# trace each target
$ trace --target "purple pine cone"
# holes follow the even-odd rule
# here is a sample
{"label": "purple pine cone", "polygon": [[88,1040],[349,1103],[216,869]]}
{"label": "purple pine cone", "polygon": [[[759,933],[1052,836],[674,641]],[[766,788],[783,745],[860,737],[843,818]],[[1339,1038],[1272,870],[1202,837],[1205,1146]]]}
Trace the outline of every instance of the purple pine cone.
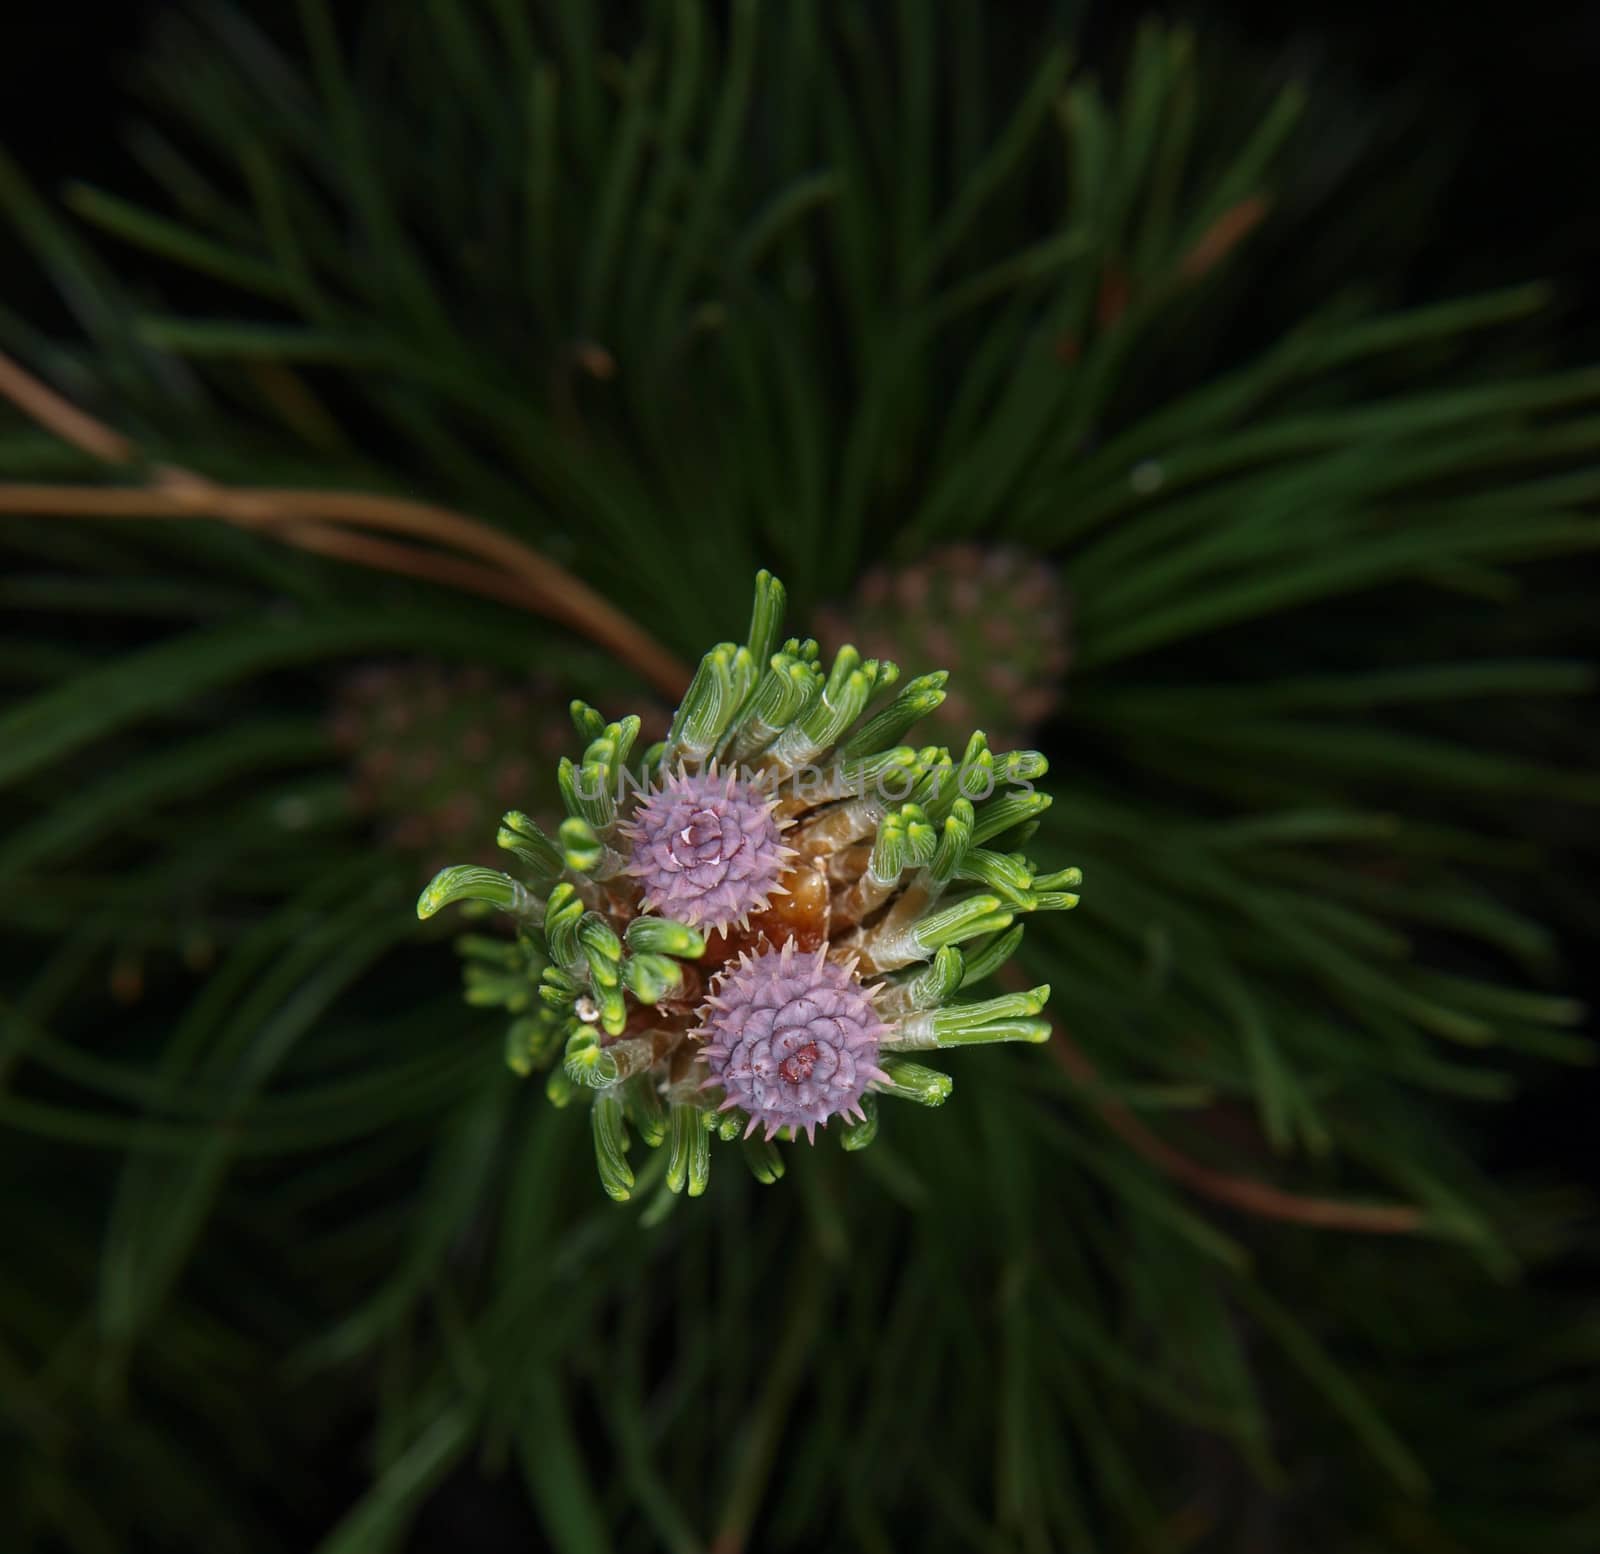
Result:
{"label": "purple pine cone", "polygon": [[792,938],[780,950],[768,949],[753,957],[746,955],[722,972],[706,1002],[705,1021],[695,1034],[705,1043],[699,1052],[713,1075],[702,1088],[720,1085],[726,1093],[719,1109],[744,1108],[750,1117],[746,1136],[762,1125],[768,1140],[784,1127],[804,1128],[813,1143],[816,1126],[841,1113],[864,1117],[860,1101],[871,1081],[888,1077],[876,1065],[880,1039],[887,1030],[852,966],[828,960],[825,951],[797,955]]}
{"label": "purple pine cone", "polygon": [[695,775],[681,771],[645,797],[621,829],[633,845],[629,872],[640,881],[644,906],[653,913],[697,928],[708,925],[722,932],[735,922],[746,926],[749,916],[767,906],[772,895],[785,893],[779,882],[794,854],[782,842],[772,796],[730,772],[724,777],[711,768]]}

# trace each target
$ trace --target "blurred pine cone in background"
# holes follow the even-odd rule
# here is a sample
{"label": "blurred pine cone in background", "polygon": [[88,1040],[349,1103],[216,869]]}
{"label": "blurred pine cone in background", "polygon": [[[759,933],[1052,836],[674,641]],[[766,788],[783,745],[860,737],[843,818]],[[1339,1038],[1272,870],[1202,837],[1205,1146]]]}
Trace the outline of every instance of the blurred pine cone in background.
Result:
{"label": "blurred pine cone in background", "polygon": [[973,727],[983,729],[996,749],[1026,744],[1060,705],[1062,680],[1070,661],[1069,606],[1054,569],[1044,560],[1018,547],[959,544],[936,549],[921,561],[898,567],[878,565],[864,575],[847,606],[819,612],[819,637],[830,654],[850,642],[865,655],[907,663],[937,663],[949,668],[951,678],[944,704],[921,724],[931,740],[961,745]]}
{"label": "blurred pine cone in background", "polygon": [[577,741],[565,703],[554,683],[540,677],[516,677],[478,666],[462,667],[433,660],[366,665],[345,676],[336,687],[329,719],[334,742],[347,761],[353,808],[376,824],[385,845],[430,869],[468,854],[493,864],[498,856],[491,840],[496,817],[512,803],[549,815],[560,811],[553,775],[557,759]]}

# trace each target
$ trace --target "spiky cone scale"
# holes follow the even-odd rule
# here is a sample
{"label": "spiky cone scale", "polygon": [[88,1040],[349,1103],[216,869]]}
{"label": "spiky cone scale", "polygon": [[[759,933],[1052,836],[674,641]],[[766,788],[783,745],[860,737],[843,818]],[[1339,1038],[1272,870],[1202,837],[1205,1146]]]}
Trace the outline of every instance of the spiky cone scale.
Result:
{"label": "spiky cone scale", "polygon": [[1060,704],[1060,685],[1070,662],[1068,606],[1061,586],[1050,564],[1016,547],[961,544],[938,548],[919,561],[901,567],[877,566],[865,574],[846,607],[822,611],[819,623],[823,644],[832,650],[849,639],[869,654],[944,664],[951,674],[941,703],[927,713],[918,728],[959,750],[972,726],[982,727],[998,746],[1029,740]]}
{"label": "spiky cone scale", "polygon": [[641,798],[630,817],[617,828],[630,844],[628,871],[637,881],[645,909],[672,920],[725,933],[734,923],[747,927],[750,916],[764,910],[783,888],[780,882],[795,854],[781,839],[785,822],[773,814],[778,800],[731,772],[719,772],[714,761],[705,770],[691,774],[681,768]]}
{"label": "spiky cone scale", "polygon": [[513,915],[520,928],[513,948],[469,969],[469,1000],[503,1004],[519,1021],[509,1050],[518,1074],[557,1060],[548,1094],[559,1105],[586,1095],[597,1110],[593,1133],[603,1187],[619,1201],[634,1189],[623,1118],[650,1119],[633,1136],[669,1152],[663,1192],[704,1191],[711,1141],[746,1141],[742,1154],[760,1181],[782,1176],[774,1141],[814,1140],[836,1117],[849,1150],[870,1144],[878,1123],[874,1093],[937,1106],[950,1092],[949,1077],[891,1053],[1043,1038],[1046,988],[982,1000],[965,991],[1015,953],[1027,915],[1074,906],[1077,897],[1055,888],[1069,873],[1041,874],[1023,853],[979,848],[974,840],[1015,825],[1016,794],[1045,771],[1036,751],[995,751],[981,731],[946,746],[899,743],[945,678],[936,672],[895,687],[899,667],[843,647],[825,674],[812,641],[776,643],[784,590],[760,573],[749,644],[720,644],[705,658],[666,739],[629,765],[637,722],[610,723],[580,702],[572,717],[588,748],[561,763],[559,786],[569,815],[552,833],[517,811],[503,817],[500,862],[523,865],[524,879],[498,869],[445,869],[421,897],[419,916],[469,898]]}
{"label": "spiky cone scale", "polygon": [[814,1142],[815,1129],[837,1115],[865,1121],[862,1104],[869,1082],[888,1077],[876,1065],[880,1038],[891,1028],[879,1017],[870,992],[855,974],[854,962],[830,960],[826,949],[797,954],[792,937],[781,946],[744,954],[718,977],[705,1001],[703,1024],[692,1033],[701,1043],[699,1055],[711,1072],[702,1087],[724,1092],[719,1111],[740,1107],[748,1118],[746,1137],[760,1127],[769,1141],[784,1127],[802,1128]]}

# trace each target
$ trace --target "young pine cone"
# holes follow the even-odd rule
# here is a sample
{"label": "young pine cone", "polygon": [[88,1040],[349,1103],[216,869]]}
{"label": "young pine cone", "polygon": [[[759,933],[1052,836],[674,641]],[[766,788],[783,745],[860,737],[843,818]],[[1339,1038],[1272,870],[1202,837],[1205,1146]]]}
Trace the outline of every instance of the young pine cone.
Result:
{"label": "young pine cone", "polygon": [[839,1119],[847,1150],[872,1141],[881,1094],[936,1105],[950,1094],[950,1078],[905,1054],[995,1041],[1047,1039],[1046,987],[975,1000],[967,992],[1015,953],[1026,915],[1075,906],[1076,868],[1042,875],[1020,849],[1051,800],[1032,786],[1047,768],[1037,751],[996,752],[980,731],[957,748],[901,742],[946,700],[944,671],[900,685],[897,665],[842,646],[827,670],[813,639],[779,641],[784,589],[766,572],[759,574],[748,643],[717,645],[704,658],[664,740],[635,755],[640,719],[608,722],[581,701],[571,704],[583,754],[559,761],[556,780],[568,814],[552,836],[518,810],[503,816],[497,844],[521,860],[523,877],[468,864],[441,870],[417,903],[424,919],[455,901],[487,904],[515,919],[517,939],[463,939],[468,1001],[509,1009],[508,1062],[520,1074],[549,1066],[548,1096],[558,1105],[589,1099],[601,1183],[615,1199],[628,1199],[640,1185],[627,1158],[631,1129],[659,1155],[664,1193],[705,1191],[712,1138],[741,1141],[749,1165],[764,1182],[783,1174],[776,1141],[791,1142]]}
{"label": "young pine cone", "polygon": [[1050,564],[1013,547],[961,544],[939,548],[920,561],[899,567],[876,566],[865,574],[850,601],[848,617],[833,609],[822,613],[820,637],[829,649],[851,640],[866,653],[936,662],[949,669],[952,681],[947,699],[924,726],[929,737],[960,741],[973,726],[984,728],[992,745],[1003,746],[1030,740],[1059,705],[1061,682],[1069,662],[1069,613],[1062,589]]}

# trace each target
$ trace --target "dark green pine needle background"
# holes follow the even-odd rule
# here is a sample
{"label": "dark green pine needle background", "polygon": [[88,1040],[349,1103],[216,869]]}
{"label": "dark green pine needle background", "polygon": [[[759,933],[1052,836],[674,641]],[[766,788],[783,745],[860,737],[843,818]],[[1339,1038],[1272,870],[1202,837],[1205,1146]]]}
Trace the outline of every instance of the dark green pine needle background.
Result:
{"label": "dark green pine needle background", "polygon": [[[954,540],[1001,539],[1048,556],[1072,599],[1073,657],[1042,745],[1056,799],[1033,853],[1086,874],[1080,909],[1031,926],[1022,960],[1099,1079],[1089,1084],[1034,1048],[961,1054],[943,1110],[899,1109],[861,1155],[792,1149],[785,1181],[761,1188],[730,1163],[657,1226],[601,1197],[583,1124],[505,1071],[498,1022],[462,1004],[449,939],[414,922],[421,872],[353,809],[326,708],[348,670],[398,655],[549,676],[617,716],[651,693],[598,647],[515,609],[290,550],[218,524],[0,518],[0,1547],[10,1550],[895,1550],[1587,1554],[1600,1547],[1600,1356],[1591,1144],[1595,809],[1593,551],[1600,534],[1600,301],[1583,267],[1600,234],[1572,158],[1595,141],[1596,22],[1578,6],[1445,20],[1428,7],[1194,6],[1158,25],[1117,6],[412,0],[332,6],[59,5],[7,24],[0,101],[0,349],[164,460],[227,482],[393,491],[471,512],[558,560],[686,659],[741,630],[755,567],[784,576],[795,630],[861,576]],[[1180,1181],[1106,1124],[1113,1104],[1213,1174],[1339,1201],[1414,1204],[1420,1229],[1383,1237],[1248,1214]],[[135,481],[68,449],[0,407],[0,486]],[[1210,266],[1189,259],[1220,217],[1259,197],[1265,220]]]}

